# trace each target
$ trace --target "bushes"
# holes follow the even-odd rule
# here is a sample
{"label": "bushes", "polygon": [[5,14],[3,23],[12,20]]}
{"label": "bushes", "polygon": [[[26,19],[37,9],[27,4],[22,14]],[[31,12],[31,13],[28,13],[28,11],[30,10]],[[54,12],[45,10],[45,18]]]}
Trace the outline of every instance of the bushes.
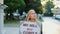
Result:
{"label": "bushes", "polygon": [[46,12],[45,11],[44,16],[53,16],[53,15],[52,11],[51,13]]}

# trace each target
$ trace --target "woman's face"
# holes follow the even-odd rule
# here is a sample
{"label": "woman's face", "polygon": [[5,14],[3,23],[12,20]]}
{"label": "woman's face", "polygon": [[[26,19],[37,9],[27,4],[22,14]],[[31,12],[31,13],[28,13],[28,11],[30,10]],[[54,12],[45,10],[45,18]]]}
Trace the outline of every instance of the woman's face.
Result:
{"label": "woman's face", "polygon": [[30,14],[30,18],[33,19],[37,18],[36,17],[36,15],[35,11],[32,11]]}

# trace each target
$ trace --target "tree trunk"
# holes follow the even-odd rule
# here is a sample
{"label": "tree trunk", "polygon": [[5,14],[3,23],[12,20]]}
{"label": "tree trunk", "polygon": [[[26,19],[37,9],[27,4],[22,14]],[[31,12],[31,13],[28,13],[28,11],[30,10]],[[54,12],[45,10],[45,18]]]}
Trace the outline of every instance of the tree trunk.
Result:
{"label": "tree trunk", "polygon": [[7,12],[6,16],[6,20],[14,20],[13,15],[11,12],[9,16]]}
{"label": "tree trunk", "polygon": [[7,12],[6,16],[6,20],[9,20],[9,16]]}

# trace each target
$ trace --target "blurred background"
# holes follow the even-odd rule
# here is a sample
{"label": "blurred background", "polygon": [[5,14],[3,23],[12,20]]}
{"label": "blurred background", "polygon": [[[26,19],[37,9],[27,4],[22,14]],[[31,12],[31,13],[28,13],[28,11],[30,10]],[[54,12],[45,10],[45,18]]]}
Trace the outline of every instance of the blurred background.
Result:
{"label": "blurred background", "polygon": [[[25,17],[26,17],[27,13],[30,9],[34,9],[36,12],[38,16],[38,18],[41,18],[42,15],[44,15],[44,16],[55,16],[56,17],[55,15],[57,15],[58,14],[58,16],[60,17],[59,14],[60,14],[60,0],[4,0],[4,4],[8,6],[4,11],[5,14],[4,14],[4,22],[5,24],[8,24],[8,23],[11,24],[11,23],[18,24],[18,23],[20,20],[24,20]],[[58,17],[57,17],[58,18]],[[60,18],[59,19],[60,19]],[[15,23],[16,22],[16,23]]]}
{"label": "blurred background", "polygon": [[[38,18],[40,17],[41,18],[42,15],[44,15],[44,16],[55,16],[57,13],[58,15],[60,14],[60,5],[59,2],[60,2],[60,0],[4,0],[4,4],[8,6],[4,11],[5,14],[4,14],[4,22],[6,24],[10,23],[11,24],[11,23],[18,24],[20,20],[24,20],[25,17],[26,17],[28,11],[31,9],[34,9],[36,12],[38,16]],[[59,16],[60,17],[60,16]],[[58,18],[58,17],[57,18]],[[60,18],[59,18],[60,19]],[[15,23],[16,22],[16,23]]]}
{"label": "blurred background", "polygon": [[[15,27],[19,27],[19,25],[21,20],[24,20],[27,15],[27,13],[30,9],[34,9],[36,12],[37,13],[37,18],[39,18],[40,19],[40,21],[44,21],[46,17],[49,18],[47,20],[49,20],[51,18],[51,20],[55,21],[56,20],[58,21],[58,24],[60,22],[60,0],[0,0],[0,2],[1,4],[5,5],[4,7],[7,6],[7,8],[4,9],[4,18],[3,21],[2,21],[4,24],[5,27],[7,27],[5,28],[7,30],[7,34],[10,32],[11,32],[10,34],[13,33],[15,34],[14,32],[11,32],[11,30],[14,30],[15,32],[18,32],[18,28]],[[14,27],[14,28],[11,27]],[[0,12],[1,13],[1,11]],[[12,29],[10,30],[10,29]],[[0,8],[1,8],[1,7]],[[2,17],[1,17],[2,18]],[[4,21],[4,22],[3,22]],[[15,29],[14,28],[15,28]],[[16,30],[16,31],[15,30]],[[17,33],[16,34],[17,34]]]}

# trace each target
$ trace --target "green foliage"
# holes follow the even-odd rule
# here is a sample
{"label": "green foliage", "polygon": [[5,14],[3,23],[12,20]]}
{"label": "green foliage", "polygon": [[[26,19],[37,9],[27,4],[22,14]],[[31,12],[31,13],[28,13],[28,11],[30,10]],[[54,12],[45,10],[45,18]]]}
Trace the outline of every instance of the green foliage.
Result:
{"label": "green foliage", "polygon": [[43,14],[46,16],[53,16],[53,13],[51,12],[51,8],[54,8],[54,5],[52,1],[48,1],[45,6],[46,12]]}
{"label": "green foliage", "polygon": [[54,5],[52,1],[48,1],[46,4],[45,8],[50,7],[50,8],[54,8]]}
{"label": "green foliage", "polygon": [[[37,13],[41,13],[42,15],[42,8],[41,1],[39,0],[27,0],[27,3],[25,2],[26,0],[4,0],[4,5],[5,3],[8,7],[9,8],[5,9],[6,17],[8,19],[14,19],[13,12],[14,12],[18,9],[21,16],[23,11],[27,12],[28,10],[32,9],[36,10]],[[10,14],[10,16],[7,15]]]}
{"label": "green foliage", "polygon": [[25,0],[26,2],[25,1],[26,5],[26,11],[31,10],[29,9],[33,9],[38,13],[42,13],[42,8],[41,1],[39,0],[27,0],[29,1]]}
{"label": "green foliage", "polygon": [[21,9],[25,7],[25,5],[24,0],[4,0],[4,5],[5,3],[8,7],[9,8],[5,11],[9,10],[7,11],[15,11],[15,10],[20,8]]}
{"label": "green foliage", "polygon": [[44,16],[53,16],[53,15],[52,11],[49,15],[47,11],[46,13],[45,11]]}
{"label": "green foliage", "polygon": [[4,21],[5,23],[3,24],[20,24],[20,21],[16,20],[8,21],[10,20],[6,20]]}
{"label": "green foliage", "polygon": [[[14,12],[18,9],[24,9],[25,5],[25,4],[24,0],[4,0],[4,5],[5,3],[8,7],[9,8],[5,9],[6,17],[6,19],[14,19],[13,12]],[[10,16],[7,15],[10,14]]]}

